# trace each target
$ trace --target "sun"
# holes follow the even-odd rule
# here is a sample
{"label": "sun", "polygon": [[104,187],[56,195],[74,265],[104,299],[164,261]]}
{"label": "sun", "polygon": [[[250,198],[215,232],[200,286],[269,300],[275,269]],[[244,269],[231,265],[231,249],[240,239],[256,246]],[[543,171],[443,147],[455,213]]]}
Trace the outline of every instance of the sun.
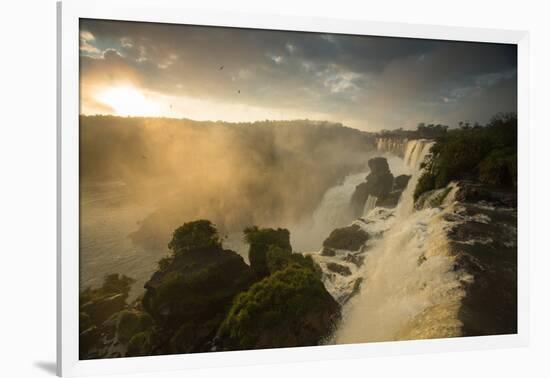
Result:
{"label": "sun", "polygon": [[100,102],[110,107],[115,111],[117,115],[124,116],[157,116],[162,107],[154,101],[148,96],[134,87],[128,86],[117,86],[108,88],[98,94],[97,99]]}

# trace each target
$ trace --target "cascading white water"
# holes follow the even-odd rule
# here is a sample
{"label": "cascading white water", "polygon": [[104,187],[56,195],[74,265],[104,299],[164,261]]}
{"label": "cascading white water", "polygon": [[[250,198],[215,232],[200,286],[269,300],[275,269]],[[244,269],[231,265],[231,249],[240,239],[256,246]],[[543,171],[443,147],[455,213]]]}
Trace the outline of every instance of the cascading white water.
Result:
{"label": "cascading white water", "polygon": [[[289,226],[291,233],[291,243],[296,250],[303,252],[309,252],[318,251],[321,246],[323,240],[336,228],[345,226],[354,220],[350,205],[351,198],[357,186],[364,181],[370,171],[366,166],[364,171],[359,173],[349,175],[344,179],[342,183],[331,188],[326,191],[320,203],[314,212],[311,219],[302,223]],[[410,173],[410,169],[402,164],[402,159],[392,155],[387,155],[388,163],[392,166],[392,172],[396,175]],[[372,207],[374,208],[375,202]]]}
{"label": "cascading white water", "polygon": [[330,232],[336,228],[344,226],[353,220],[353,218],[350,207],[350,199],[357,185],[364,181],[369,170],[355,174],[348,175],[342,183],[329,189],[324,195],[319,205],[313,214],[311,219],[296,225],[291,226],[291,242],[294,248],[299,251],[306,252],[317,251],[321,246],[322,241],[327,237]]}
{"label": "cascading white water", "polygon": [[394,154],[398,156],[402,156],[404,151],[403,152],[404,145],[408,142],[402,139],[388,138],[377,138],[377,150],[380,152],[386,152]]}
{"label": "cascading white water", "polygon": [[[405,147],[404,160],[414,173],[392,217],[376,218],[376,213],[372,212],[370,227],[377,227],[385,230],[380,238],[369,242],[363,266],[353,275],[362,277],[363,281],[360,293],[345,305],[343,318],[340,326],[335,333],[332,341],[336,343],[348,343],[418,338],[447,337],[459,335],[461,326],[457,315],[460,301],[464,294],[461,282],[468,279],[451,269],[454,259],[449,253],[446,232],[448,225],[444,217],[445,213],[452,211],[452,204],[449,200],[442,208],[429,208],[418,211],[413,210],[413,193],[420,174],[419,166],[431,147],[431,142],[423,140],[407,141]],[[377,222],[384,224],[376,226]]]}
{"label": "cascading white water", "polygon": [[376,207],[376,203],[378,199],[376,196],[369,195],[365,203],[363,214],[364,216],[368,216],[369,213]]}

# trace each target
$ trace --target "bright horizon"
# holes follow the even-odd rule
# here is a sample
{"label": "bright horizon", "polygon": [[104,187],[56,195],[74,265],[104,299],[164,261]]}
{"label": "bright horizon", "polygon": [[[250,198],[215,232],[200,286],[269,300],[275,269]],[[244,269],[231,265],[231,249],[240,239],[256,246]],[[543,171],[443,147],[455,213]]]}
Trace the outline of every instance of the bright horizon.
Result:
{"label": "bright horizon", "polygon": [[365,131],[377,131],[382,129],[413,128],[419,123],[439,123],[454,126],[460,121],[485,122],[497,112],[515,112],[517,108],[517,48],[512,45],[290,32],[96,20],[80,20],[81,114],[181,118],[203,121],[250,122],[266,120],[312,119],[339,123]]}

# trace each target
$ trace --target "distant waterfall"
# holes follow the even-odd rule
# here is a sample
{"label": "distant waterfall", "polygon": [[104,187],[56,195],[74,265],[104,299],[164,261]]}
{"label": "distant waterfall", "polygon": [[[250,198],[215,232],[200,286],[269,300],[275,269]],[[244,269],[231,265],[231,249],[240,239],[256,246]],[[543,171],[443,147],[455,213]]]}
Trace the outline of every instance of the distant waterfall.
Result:
{"label": "distant waterfall", "polygon": [[329,235],[332,230],[346,225],[353,221],[353,217],[350,207],[350,200],[354,192],[357,185],[364,181],[369,171],[367,168],[364,172],[348,175],[343,182],[327,190],[324,195],[320,203],[314,212],[311,221],[300,224],[294,225],[291,228],[292,245],[299,251],[317,251],[321,246],[323,240]]}
{"label": "distant waterfall", "polygon": [[411,140],[406,142],[405,147],[404,160],[406,165],[413,169],[413,170],[418,171],[422,162],[428,153],[433,143],[432,141],[421,139]]}
{"label": "distant waterfall", "polygon": [[431,208],[415,211],[413,207],[413,192],[421,172],[419,168],[433,142],[425,140],[411,140],[403,144],[403,159],[413,172],[412,176],[392,217],[377,218],[376,212],[371,212],[371,216],[366,219],[365,228],[384,229],[383,234],[367,243],[364,264],[356,274],[364,281],[360,292],[345,305],[342,323],[331,340],[336,343],[350,343],[418,338],[448,337],[460,335],[461,327],[458,312],[461,300],[464,295],[461,282],[470,278],[452,270],[454,259],[450,254],[446,231],[448,224],[445,218],[445,214],[452,211],[452,201],[448,201],[442,208]]}
{"label": "distant waterfall", "polygon": [[423,139],[414,139],[410,140],[406,139],[384,138],[377,138],[377,151],[382,152],[389,153],[403,158],[404,163],[409,167],[415,170],[418,169],[420,164],[429,151],[429,149],[433,143],[431,141]]}
{"label": "distant waterfall", "polygon": [[406,139],[384,138],[377,138],[377,150],[381,152],[388,152],[396,155],[402,157],[404,152],[405,144],[406,146],[407,141]]}

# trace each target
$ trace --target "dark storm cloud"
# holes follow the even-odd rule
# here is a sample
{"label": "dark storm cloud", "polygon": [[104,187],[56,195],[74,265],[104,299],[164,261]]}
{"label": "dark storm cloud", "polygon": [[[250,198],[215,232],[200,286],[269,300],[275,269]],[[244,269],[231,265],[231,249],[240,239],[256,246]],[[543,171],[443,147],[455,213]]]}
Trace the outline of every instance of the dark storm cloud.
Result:
{"label": "dark storm cloud", "polygon": [[107,85],[126,80],[145,89],[173,96],[188,96],[231,104],[243,104],[258,107],[283,109],[296,114],[323,114],[334,121],[339,121],[364,129],[413,127],[419,122],[439,122],[453,125],[462,120],[485,122],[495,112],[516,110],[517,59],[515,46],[506,45],[305,33],[105,21],[82,20],[81,28],[82,81],[93,83],[102,80]]}

